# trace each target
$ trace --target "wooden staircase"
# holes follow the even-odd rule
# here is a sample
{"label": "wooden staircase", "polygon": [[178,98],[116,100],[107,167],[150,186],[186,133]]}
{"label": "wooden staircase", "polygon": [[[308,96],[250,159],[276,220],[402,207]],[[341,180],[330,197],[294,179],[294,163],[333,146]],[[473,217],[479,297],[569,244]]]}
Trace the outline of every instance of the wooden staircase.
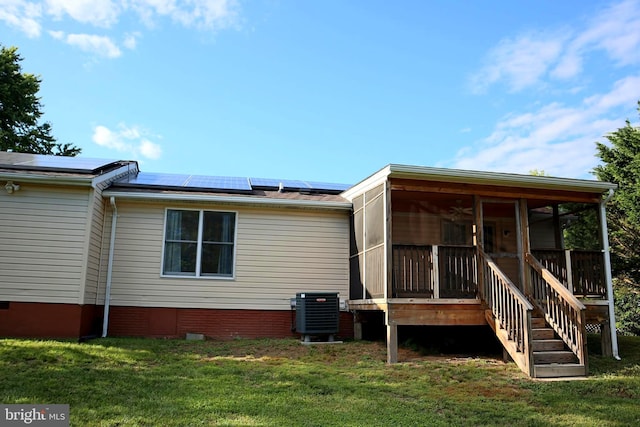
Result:
{"label": "wooden staircase", "polygon": [[533,356],[533,376],[539,378],[549,378],[572,377],[586,376],[587,374],[585,365],[579,363],[577,356],[571,351],[567,347],[564,343],[542,317],[538,317],[534,314],[531,320],[531,345]]}
{"label": "wooden staircase", "polygon": [[531,293],[523,294],[499,268],[491,258],[480,250],[481,274],[482,278],[481,297],[486,306],[485,317],[506,351],[523,372],[532,377],[541,378],[585,377],[588,373],[586,346],[585,308],[562,284],[531,255],[527,254],[531,285]]}

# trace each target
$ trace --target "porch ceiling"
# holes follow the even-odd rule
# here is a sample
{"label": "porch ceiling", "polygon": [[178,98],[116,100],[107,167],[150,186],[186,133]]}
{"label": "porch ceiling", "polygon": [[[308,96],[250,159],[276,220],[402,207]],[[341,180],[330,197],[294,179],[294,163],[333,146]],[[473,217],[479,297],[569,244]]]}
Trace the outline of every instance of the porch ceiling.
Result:
{"label": "porch ceiling", "polygon": [[536,208],[561,203],[573,202],[590,203],[598,203],[602,198],[602,193],[597,193],[582,191],[505,186],[422,180],[391,178],[390,182],[392,194],[392,200],[402,205],[402,201],[421,200],[441,200],[443,204],[450,206],[452,202],[471,200],[475,196],[491,199],[517,200],[522,198],[526,199],[530,208]]}

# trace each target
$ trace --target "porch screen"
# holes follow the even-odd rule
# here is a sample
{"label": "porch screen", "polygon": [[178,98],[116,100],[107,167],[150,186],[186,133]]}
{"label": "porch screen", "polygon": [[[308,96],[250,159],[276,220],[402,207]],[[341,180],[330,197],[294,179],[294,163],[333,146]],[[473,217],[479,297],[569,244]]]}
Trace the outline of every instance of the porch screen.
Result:
{"label": "porch screen", "polygon": [[354,198],[353,202],[354,208],[352,219],[352,226],[350,268],[350,299],[369,298],[377,298],[384,295],[384,283],[385,249],[384,245],[385,229],[385,212],[384,183]]}

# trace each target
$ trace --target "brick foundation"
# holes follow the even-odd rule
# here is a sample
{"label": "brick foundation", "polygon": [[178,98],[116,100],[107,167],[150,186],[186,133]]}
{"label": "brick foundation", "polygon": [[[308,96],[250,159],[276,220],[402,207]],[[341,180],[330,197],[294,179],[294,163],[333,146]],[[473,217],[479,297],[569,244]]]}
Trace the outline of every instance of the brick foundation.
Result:
{"label": "brick foundation", "polygon": [[[181,308],[153,308],[112,306],[110,309],[109,336],[134,336],[157,337],[183,337],[188,333],[199,333],[211,338],[220,339],[247,338],[281,338],[299,336],[291,330],[294,313],[290,311],[252,310],[185,309]],[[340,312],[340,338],[353,338],[353,319],[350,313]]]}
{"label": "brick foundation", "polygon": [[0,336],[9,337],[54,338],[77,338],[97,332],[96,328],[102,315],[102,308],[91,305],[85,305],[42,303],[9,302],[3,303],[0,309]]}
{"label": "brick foundation", "polygon": [[[234,310],[136,307],[111,306],[108,336],[117,337],[135,336],[142,337],[183,338],[188,333],[199,333],[211,338],[220,339],[247,338],[281,338],[300,336],[291,330],[294,312],[287,310],[282,311],[262,310]],[[90,335],[101,335],[103,306],[62,304],[10,302],[0,305],[0,337],[61,338],[78,338]],[[350,313],[340,312],[340,330],[338,338],[353,338],[353,318]]]}

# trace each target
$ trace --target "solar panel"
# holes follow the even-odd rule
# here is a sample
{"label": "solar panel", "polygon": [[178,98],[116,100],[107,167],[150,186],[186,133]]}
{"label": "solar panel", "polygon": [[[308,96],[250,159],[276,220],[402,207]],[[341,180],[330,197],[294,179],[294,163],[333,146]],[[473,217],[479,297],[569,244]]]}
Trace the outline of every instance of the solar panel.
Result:
{"label": "solar panel", "polygon": [[22,168],[26,170],[37,170],[41,169],[46,170],[74,171],[81,172],[91,172],[95,170],[100,169],[118,162],[118,160],[97,159],[93,158],[59,156],[37,155],[26,153],[21,153],[5,152],[0,157],[0,164],[6,165],[16,169]]}
{"label": "solar panel", "polygon": [[119,182],[136,185],[153,186],[182,187],[186,183],[190,176],[185,174],[174,174],[158,173],[140,172],[135,176],[134,176]]}
{"label": "solar panel", "polygon": [[21,164],[21,165],[39,168],[69,169],[88,170],[95,170],[116,162],[118,160],[110,160],[87,158],[80,158],[60,156],[42,156]]}
{"label": "solar panel", "polygon": [[239,177],[228,177],[206,176],[202,176],[192,175],[183,186],[187,187],[198,188],[216,189],[229,190],[249,191],[253,190],[247,178]]}
{"label": "solar panel", "polygon": [[312,190],[319,190],[340,191],[344,191],[351,187],[351,185],[334,183],[315,182],[307,181],[307,183]]}
{"label": "solar panel", "polygon": [[282,183],[283,189],[290,190],[299,190],[301,189],[306,190],[311,189],[306,182],[299,180],[265,179],[267,178],[250,178],[251,185],[255,188],[274,189],[276,190],[279,189]]}
{"label": "solar panel", "polygon": [[202,176],[194,175],[157,173],[139,172],[138,175],[130,178],[125,178],[118,183],[120,184],[159,187],[179,187],[191,190],[198,189],[210,189],[233,191],[251,191],[251,187],[247,178],[235,177]]}

